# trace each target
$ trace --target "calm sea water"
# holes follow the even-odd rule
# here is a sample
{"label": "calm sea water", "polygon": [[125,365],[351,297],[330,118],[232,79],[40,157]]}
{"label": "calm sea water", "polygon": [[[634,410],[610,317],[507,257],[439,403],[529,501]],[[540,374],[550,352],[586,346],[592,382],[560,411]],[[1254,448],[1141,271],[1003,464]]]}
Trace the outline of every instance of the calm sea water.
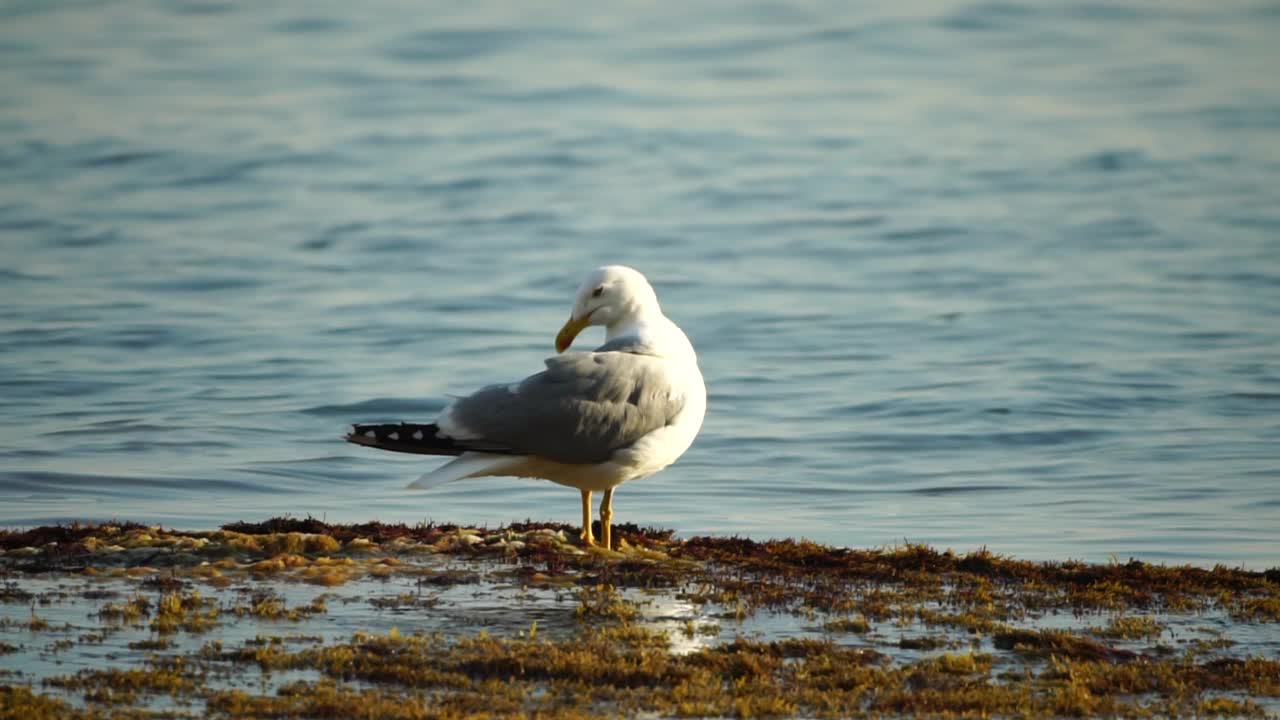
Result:
{"label": "calm sea water", "polygon": [[344,520],[499,522],[528,518],[577,522],[577,493],[542,481],[481,480],[420,494],[402,488],[440,461],[366,451],[339,441],[349,421],[429,419],[448,396],[539,370],[583,273],[606,261],[642,269],[699,348],[711,398],[700,440],[676,466],[620,489],[616,519],[695,533],[795,536],[862,547],[911,541],[1039,558],[1280,565],[1280,10],[1265,2],[997,2],[610,4],[350,2],[269,3],[24,0],[0,7],[0,526],[119,517],[191,528],[286,513]]}

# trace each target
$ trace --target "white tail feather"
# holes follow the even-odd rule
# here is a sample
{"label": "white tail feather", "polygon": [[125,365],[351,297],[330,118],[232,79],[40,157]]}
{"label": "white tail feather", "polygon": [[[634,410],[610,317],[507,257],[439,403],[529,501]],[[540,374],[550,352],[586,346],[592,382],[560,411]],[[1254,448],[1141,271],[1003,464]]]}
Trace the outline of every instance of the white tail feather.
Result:
{"label": "white tail feather", "polygon": [[449,483],[469,478],[499,475],[502,469],[513,461],[513,457],[509,455],[482,453],[464,453],[453,460],[432,471],[425,474],[409,485],[409,489],[428,489]]}

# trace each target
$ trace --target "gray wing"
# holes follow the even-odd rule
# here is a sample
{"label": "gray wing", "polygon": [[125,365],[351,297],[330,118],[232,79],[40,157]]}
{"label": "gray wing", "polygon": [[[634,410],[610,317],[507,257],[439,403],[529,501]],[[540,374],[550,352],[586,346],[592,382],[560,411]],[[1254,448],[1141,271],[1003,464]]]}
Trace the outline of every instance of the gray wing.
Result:
{"label": "gray wing", "polygon": [[546,359],[547,369],[514,385],[490,385],[470,396],[456,400],[448,410],[452,420],[479,436],[465,439],[506,448],[518,453],[538,456],[566,463],[594,463],[606,461],[616,450],[630,446],[645,435],[670,423],[683,407],[686,399],[674,390],[665,372],[667,361],[656,357],[624,352],[593,352],[562,355]]}

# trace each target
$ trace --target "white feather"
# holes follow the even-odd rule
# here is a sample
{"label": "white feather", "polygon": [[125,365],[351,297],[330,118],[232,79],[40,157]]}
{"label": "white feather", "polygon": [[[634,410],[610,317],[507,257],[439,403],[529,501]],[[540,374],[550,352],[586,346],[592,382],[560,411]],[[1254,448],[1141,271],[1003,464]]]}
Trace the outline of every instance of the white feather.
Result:
{"label": "white feather", "polygon": [[502,475],[503,467],[511,463],[514,458],[510,455],[483,453],[464,453],[453,460],[432,471],[425,474],[409,485],[409,489],[428,489],[449,483],[473,477]]}

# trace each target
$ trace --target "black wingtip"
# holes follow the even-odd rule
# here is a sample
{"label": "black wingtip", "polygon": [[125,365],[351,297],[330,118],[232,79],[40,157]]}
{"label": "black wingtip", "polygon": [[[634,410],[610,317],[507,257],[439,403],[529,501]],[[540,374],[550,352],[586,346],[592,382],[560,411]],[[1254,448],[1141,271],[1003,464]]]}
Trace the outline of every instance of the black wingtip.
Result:
{"label": "black wingtip", "polygon": [[356,424],[345,438],[348,442],[378,449],[415,454],[438,455],[458,455],[467,450],[450,439],[439,436],[436,424],[389,423],[387,424]]}
{"label": "black wingtip", "polygon": [[[364,446],[377,447],[379,443],[376,434],[371,431],[362,431],[359,426],[353,426],[352,430],[345,435],[344,439],[348,442]],[[370,433],[373,433],[371,437]]]}

